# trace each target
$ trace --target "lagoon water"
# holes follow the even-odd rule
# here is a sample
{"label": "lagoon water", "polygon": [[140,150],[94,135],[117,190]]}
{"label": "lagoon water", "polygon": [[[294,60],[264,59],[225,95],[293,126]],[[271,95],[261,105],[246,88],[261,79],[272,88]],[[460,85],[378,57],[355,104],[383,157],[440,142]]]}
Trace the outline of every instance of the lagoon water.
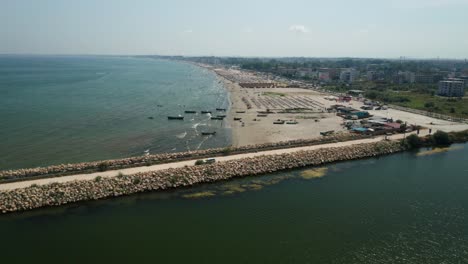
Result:
{"label": "lagoon water", "polygon": [[[230,144],[230,132],[222,121],[211,121],[208,115],[201,115],[199,110],[213,110],[228,107],[228,95],[214,73],[190,64],[146,58],[91,56],[8,56],[2,55],[0,61],[0,169],[43,166],[55,164],[97,160],[142,155],[146,149],[151,153],[192,150],[194,149],[225,146]],[[184,110],[197,110],[198,114],[185,114],[185,121],[167,121],[167,115],[184,115]],[[201,137],[200,131],[218,131],[215,137]]]}
{"label": "lagoon water", "polygon": [[321,169],[306,169],[204,185],[182,190],[148,193],[108,200],[97,201],[0,216],[2,260],[9,263],[57,262],[64,263],[123,263],[146,262],[177,263],[409,263],[468,263],[468,145],[459,145],[446,152],[425,152],[426,154],[405,153],[379,158],[333,164]]}

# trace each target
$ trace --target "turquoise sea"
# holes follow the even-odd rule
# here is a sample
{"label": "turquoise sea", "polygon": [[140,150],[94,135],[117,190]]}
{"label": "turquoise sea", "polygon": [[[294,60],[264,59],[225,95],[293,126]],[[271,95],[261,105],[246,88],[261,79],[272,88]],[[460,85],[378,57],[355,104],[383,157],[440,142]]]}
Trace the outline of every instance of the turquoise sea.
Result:
{"label": "turquoise sea", "polygon": [[[230,131],[222,121],[211,121],[208,115],[185,114],[185,121],[167,121],[167,115],[184,115],[184,110],[212,110],[229,107],[228,96],[224,88],[213,72],[185,63],[147,58],[92,56],[12,56],[1,55],[0,63],[0,169],[43,166],[53,164],[87,161],[142,155],[146,149],[151,153],[182,151],[230,145]],[[216,136],[204,137],[200,136],[200,131],[217,131]]]}

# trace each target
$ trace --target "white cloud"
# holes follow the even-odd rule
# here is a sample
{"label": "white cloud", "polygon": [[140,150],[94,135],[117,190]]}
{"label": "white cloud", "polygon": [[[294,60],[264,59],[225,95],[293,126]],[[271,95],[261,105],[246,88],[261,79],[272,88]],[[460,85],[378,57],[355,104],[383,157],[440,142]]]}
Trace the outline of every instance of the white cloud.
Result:
{"label": "white cloud", "polygon": [[295,32],[298,33],[303,33],[301,34],[309,33],[309,29],[303,25],[301,25],[295,24],[297,25],[292,25],[289,27],[289,31]]}

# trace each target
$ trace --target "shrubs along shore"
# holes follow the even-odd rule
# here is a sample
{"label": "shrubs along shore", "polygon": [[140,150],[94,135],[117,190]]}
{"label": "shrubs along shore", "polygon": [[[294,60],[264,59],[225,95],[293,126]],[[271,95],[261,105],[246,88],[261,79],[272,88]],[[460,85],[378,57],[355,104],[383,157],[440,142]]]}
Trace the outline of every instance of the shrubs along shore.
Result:
{"label": "shrubs along shore", "polygon": [[301,140],[297,140],[237,147],[217,148],[203,150],[171,153],[166,153],[102,161],[88,162],[69,164],[54,165],[45,167],[0,171],[0,181],[10,181],[24,179],[31,177],[51,177],[94,172],[127,168],[134,167],[145,166],[191,159],[204,158],[257,151],[269,150],[273,149],[314,145],[327,143],[361,139],[370,137],[366,135],[350,134],[338,134],[319,138]]}
{"label": "shrubs along shore", "polygon": [[78,181],[40,185],[0,192],[0,212],[4,213],[27,210],[41,207],[62,205],[80,201],[93,200],[132,194],[142,192],[160,190],[230,179],[230,178],[264,174],[308,166],[315,166],[333,162],[358,159],[390,154],[407,149],[400,141],[383,141],[374,143],[365,143],[348,146],[296,152],[284,154],[263,156],[216,163],[208,165],[194,166],[118,176],[110,178],[104,178],[98,177],[94,180]]}

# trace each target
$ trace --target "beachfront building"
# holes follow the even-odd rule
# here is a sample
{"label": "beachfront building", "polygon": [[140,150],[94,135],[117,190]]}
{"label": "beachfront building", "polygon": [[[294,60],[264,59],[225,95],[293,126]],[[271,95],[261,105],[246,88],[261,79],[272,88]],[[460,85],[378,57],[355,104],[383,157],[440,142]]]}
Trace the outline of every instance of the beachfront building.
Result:
{"label": "beachfront building", "polygon": [[330,75],[328,71],[319,71],[318,73],[318,77],[319,81],[324,82],[329,82],[331,80]]}
{"label": "beachfront building", "polygon": [[465,84],[463,80],[457,79],[447,79],[449,80],[444,80],[439,82],[439,85],[438,94],[442,96],[453,97],[463,97],[464,95],[464,90]]}
{"label": "beachfront building", "polygon": [[352,68],[347,68],[349,69],[344,69],[340,74],[340,81],[347,83],[351,83],[355,81],[357,78],[357,77],[358,74],[356,70]]}
{"label": "beachfront building", "polygon": [[404,71],[400,71],[392,77],[392,82],[397,84],[410,83],[414,83],[415,81],[415,74],[411,72],[407,71],[403,72]]}

